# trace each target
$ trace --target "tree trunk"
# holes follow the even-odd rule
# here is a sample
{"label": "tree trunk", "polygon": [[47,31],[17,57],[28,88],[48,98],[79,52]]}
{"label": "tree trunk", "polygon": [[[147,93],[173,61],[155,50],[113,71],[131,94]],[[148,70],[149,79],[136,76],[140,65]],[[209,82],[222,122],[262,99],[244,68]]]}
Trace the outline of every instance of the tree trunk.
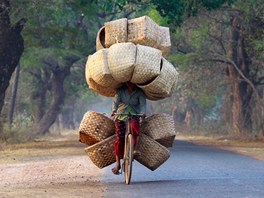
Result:
{"label": "tree trunk", "polygon": [[50,57],[45,59],[45,63],[49,65],[51,70],[53,74],[52,83],[52,94],[53,100],[49,108],[38,123],[34,126],[34,130],[35,134],[42,135],[43,135],[48,132],[51,125],[55,122],[57,117],[61,111],[61,108],[64,102],[64,98],[65,94],[64,89],[64,81],[69,74],[70,74],[70,70],[71,66],[75,61],[79,59],[79,57],[73,56],[68,56],[70,57],[66,57],[67,62],[65,66],[59,66],[57,62],[57,61]]}
{"label": "tree trunk", "polygon": [[231,98],[232,124],[232,136],[240,136],[244,132],[251,132],[252,128],[252,122],[251,118],[252,112],[252,108],[250,104],[250,101],[253,93],[252,89],[249,85],[241,76],[238,71],[241,71],[245,77],[249,77],[249,69],[250,61],[245,50],[243,37],[242,32],[240,25],[239,17],[235,15],[232,19],[232,25],[230,34],[229,41],[228,55],[235,65],[229,64],[227,68],[227,80],[231,88]]}
{"label": "tree trunk", "polygon": [[[0,0],[0,56],[0,116],[1,114],[2,108],[4,104],[5,94],[6,89],[8,88],[10,79],[18,63],[24,49],[24,45],[22,36],[20,34],[26,21],[25,19],[22,19],[13,26],[10,22],[9,13],[10,9],[10,5],[9,0]],[[1,122],[0,124],[0,130],[1,128]]]}
{"label": "tree trunk", "polygon": [[19,79],[20,68],[20,64],[19,63],[16,69],[15,76],[14,84],[12,88],[12,93],[11,100],[8,112],[8,123],[11,128],[13,121],[13,117],[15,106],[15,104],[17,96],[18,85]]}

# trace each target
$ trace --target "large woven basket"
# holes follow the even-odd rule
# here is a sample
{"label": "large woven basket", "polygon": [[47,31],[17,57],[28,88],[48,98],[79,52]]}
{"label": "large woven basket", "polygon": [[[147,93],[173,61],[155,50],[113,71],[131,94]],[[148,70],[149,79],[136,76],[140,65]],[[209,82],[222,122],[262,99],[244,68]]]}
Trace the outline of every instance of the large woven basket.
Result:
{"label": "large woven basket", "polygon": [[104,24],[105,28],[105,43],[106,47],[109,47],[114,44],[117,43],[127,42],[127,18],[123,18],[121,19],[116,20],[108,22],[107,22]]}
{"label": "large woven basket", "polygon": [[97,167],[102,169],[103,168],[115,162],[116,160],[114,149],[114,145],[116,137],[116,135],[114,135],[100,142],[86,148],[85,151],[91,160]]}
{"label": "large woven basket", "polygon": [[160,26],[160,33],[161,41],[159,49],[162,51],[163,56],[167,56],[169,52],[171,45],[170,32],[168,27],[166,27]]}
{"label": "large woven basket", "polygon": [[87,72],[89,72],[89,76],[98,84],[104,87],[111,87],[115,88],[119,86],[121,84],[113,78],[110,72],[107,59],[108,49],[106,48],[107,49],[102,49],[89,56],[86,65],[87,68],[88,66]]}
{"label": "large woven basket", "polygon": [[100,28],[97,34],[96,41],[96,51],[100,50],[101,49],[106,48],[105,43],[105,27],[103,26],[104,27]]}
{"label": "large woven basket", "polygon": [[84,115],[79,127],[79,141],[88,145],[92,145],[105,139],[115,134],[115,128],[113,120],[112,120],[106,116],[97,112],[91,111],[87,111]]}
{"label": "large woven basket", "polygon": [[175,126],[174,123],[173,116],[172,116],[168,114],[162,113],[160,114],[155,114],[145,119],[145,122],[142,123],[141,128],[141,132],[147,135],[160,143],[164,146],[167,147],[171,147],[174,141],[176,134]]}
{"label": "large woven basket", "polygon": [[135,159],[140,163],[148,168],[153,171],[155,170],[165,162],[170,156],[169,150],[165,147],[160,144],[151,138],[146,135],[141,133],[139,138],[138,147],[138,148],[141,153],[141,155],[140,156],[136,156]]}
{"label": "large woven basket", "polygon": [[155,48],[150,47],[137,44],[137,51],[136,58],[135,67],[131,81],[131,82],[136,84],[139,83],[145,83],[151,80],[152,80],[160,74],[161,61],[162,57],[162,52],[159,50]]}
{"label": "large woven basket", "polygon": [[120,82],[123,82],[130,81],[132,77],[134,69],[134,66],[136,58],[136,45],[130,42],[126,43],[120,43],[112,45],[109,49],[108,57],[108,61],[109,69],[114,79]]}
{"label": "large woven basket", "polygon": [[159,48],[161,41],[159,26],[159,25],[155,23],[152,19],[147,16],[143,16],[134,19],[128,20],[128,42],[132,42],[136,44],[139,44],[148,46],[156,48]]}
{"label": "large woven basket", "polygon": [[88,67],[86,66],[85,70],[85,74],[87,85],[88,83],[89,89],[90,89],[95,92],[103,96],[110,97],[111,97],[115,96],[116,92],[116,89],[112,87],[105,87],[98,84],[91,78],[90,73],[88,70]]}
{"label": "large woven basket", "polygon": [[147,98],[151,100],[153,97],[154,96],[158,97],[159,98],[164,98],[170,96],[172,87],[174,84],[177,78],[178,74],[176,70],[173,65],[164,58],[162,58],[162,65],[160,74],[152,81],[147,84],[137,84],[137,86],[141,88],[144,92],[145,93]]}

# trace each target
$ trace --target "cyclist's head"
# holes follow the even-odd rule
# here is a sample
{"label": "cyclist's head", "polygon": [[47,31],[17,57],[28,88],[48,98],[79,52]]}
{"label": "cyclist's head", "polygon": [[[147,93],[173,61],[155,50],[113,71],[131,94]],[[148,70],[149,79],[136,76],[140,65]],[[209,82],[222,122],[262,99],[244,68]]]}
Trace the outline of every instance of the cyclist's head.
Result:
{"label": "cyclist's head", "polygon": [[134,89],[135,85],[136,84],[131,83],[133,82],[128,81],[125,83],[128,88],[130,89]]}

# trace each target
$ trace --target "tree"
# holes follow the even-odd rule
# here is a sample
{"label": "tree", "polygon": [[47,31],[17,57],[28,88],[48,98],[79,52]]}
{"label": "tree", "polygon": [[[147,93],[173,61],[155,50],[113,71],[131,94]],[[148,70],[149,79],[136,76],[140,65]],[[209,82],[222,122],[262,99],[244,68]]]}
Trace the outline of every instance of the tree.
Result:
{"label": "tree", "polygon": [[[254,106],[254,97],[259,98],[257,87],[263,83],[262,78],[263,67],[261,69],[261,61],[262,59],[260,49],[263,49],[263,44],[261,44],[261,29],[263,29],[263,6],[261,1],[251,1],[247,2],[241,1],[234,1],[233,7],[226,6],[219,9],[223,17],[217,17],[207,14],[207,19],[211,18],[215,20],[215,25],[210,24],[211,28],[218,27],[217,31],[224,30],[223,34],[217,35],[207,31],[204,44],[213,39],[222,49],[220,50],[216,48],[212,50],[213,44],[201,47],[192,48],[188,53],[188,59],[192,61],[192,65],[199,65],[206,62],[217,63],[225,67],[227,72],[226,73],[227,85],[229,92],[227,92],[230,98],[228,101],[231,102],[231,118],[230,120],[232,128],[231,132],[233,136],[238,136],[242,134],[252,134],[252,118]],[[161,14],[168,17],[171,22],[176,26],[182,25],[184,18],[199,14],[199,10],[203,10],[203,13],[208,13],[202,9],[210,10],[220,8],[225,3],[232,3],[231,1],[208,1],[179,1],[168,2],[164,4],[160,1],[153,0]],[[195,45],[195,40],[193,40],[191,45]],[[173,19],[173,15],[179,16]],[[201,32],[197,35],[202,35]]]}
{"label": "tree", "polygon": [[[1,115],[2,108],[4,104],[5,92],[9,85],[9,82],[13,72],[18,64],[21,55],[22,55],[24,48],[24,42],[21,33],[22,30],[26,21],[24,18],[21,19],[13,25],[11,24],[9,16],[10,10],[11,8],[9,0],[1,0],[0,3],[0,59],[0,117]],[[1,129],[1,120],[0,122],[0,131]]]}

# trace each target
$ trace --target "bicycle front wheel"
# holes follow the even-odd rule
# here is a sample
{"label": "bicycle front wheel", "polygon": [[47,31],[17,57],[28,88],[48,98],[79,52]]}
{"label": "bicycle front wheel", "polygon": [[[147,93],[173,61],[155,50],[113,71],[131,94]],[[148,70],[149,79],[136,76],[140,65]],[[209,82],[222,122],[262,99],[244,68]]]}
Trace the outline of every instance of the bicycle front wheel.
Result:
{"label": "bicycle front wheel", "polygon": [[132,173],[132,169],[133,153],[133,139],[132,134],[128,134],[126,140],[125,157],[124,162],[125,182],[126,184],[130,184],[131,177]]}

